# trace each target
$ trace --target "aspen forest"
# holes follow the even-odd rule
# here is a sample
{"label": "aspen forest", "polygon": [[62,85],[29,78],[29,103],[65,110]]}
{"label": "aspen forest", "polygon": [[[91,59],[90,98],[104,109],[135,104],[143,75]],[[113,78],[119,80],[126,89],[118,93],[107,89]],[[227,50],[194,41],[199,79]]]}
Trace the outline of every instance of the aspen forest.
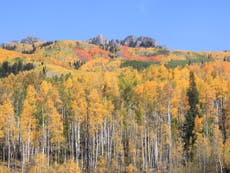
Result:
{"label": "aspen forest", "polygon": [[28,42],[28,38],[23,42],[2,44],[0,50],[0,173],[7,173],[142,173],[225,173],[230,172],[230,51],[208,52],[199,52],[176,50],[172,50],[159,46],[145,46],[134,47],[127,45],[97,45],[92,42],[70,41],[65,40],[46,42],[38,40]]}

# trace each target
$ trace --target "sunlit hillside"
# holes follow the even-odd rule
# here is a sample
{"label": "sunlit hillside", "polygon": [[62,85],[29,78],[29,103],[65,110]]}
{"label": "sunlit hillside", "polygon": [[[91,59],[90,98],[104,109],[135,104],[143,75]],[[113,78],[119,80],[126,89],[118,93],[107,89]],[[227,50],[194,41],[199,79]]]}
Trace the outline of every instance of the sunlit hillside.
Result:
{"label": "sunlit hillside", "polygon": [[[1,45],[0,54],[0,172],[45,173],[63,172],[70,173],[82,172],[93,173],[112,172],[116,173],[163,172],[170,173],[229,172],[230,166],[230,51],[216,52],[195,52],[183,50],[170,50],[165,47],[156,45],[154,40],[148,40],[142,44],[132,46],[128,46],[126,42],[111,42],[111,44],[93,44],[96,40],[84,41],[65,40],[45,42],[38,40],[32,42],[25,40],[21,43],[8,43]],[[136,39],[145,39],[141,37]]]}

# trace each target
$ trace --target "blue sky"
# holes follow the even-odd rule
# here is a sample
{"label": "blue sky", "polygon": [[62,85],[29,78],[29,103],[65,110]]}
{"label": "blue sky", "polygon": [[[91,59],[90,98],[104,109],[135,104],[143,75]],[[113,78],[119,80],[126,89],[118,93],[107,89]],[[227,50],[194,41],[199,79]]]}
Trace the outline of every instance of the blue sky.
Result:
{"label": "blue sky", "polygon": [[0,43],[7,42],[14,40],[20,40],[24,37],[29,36],[36,36],[44,40],[57,40],[61,39],[78,40],[85,40],[101,33],[111,39],[122,39],[128,35],[145,36],[150,36],[156,39],[159,44],[164,45],[171,49],[183,49],[199,51],[214,51],[230,49],[230,0],[112,0],[21,0],[6,0],[0,2],[0,13],[1,17],[0,34]]}

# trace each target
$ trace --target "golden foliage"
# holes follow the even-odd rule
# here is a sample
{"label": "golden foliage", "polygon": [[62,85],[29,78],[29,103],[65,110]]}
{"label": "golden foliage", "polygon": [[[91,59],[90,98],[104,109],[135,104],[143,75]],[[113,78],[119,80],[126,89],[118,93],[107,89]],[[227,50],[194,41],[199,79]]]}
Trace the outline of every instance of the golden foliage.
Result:
{"label": "golden foliage", "polygon": [[47,173],[49,172],[48,163],[47,159],[45,155],[41,153],[40,153],[35,157],[33,167],[32,165],[28,172],[29,173]]}

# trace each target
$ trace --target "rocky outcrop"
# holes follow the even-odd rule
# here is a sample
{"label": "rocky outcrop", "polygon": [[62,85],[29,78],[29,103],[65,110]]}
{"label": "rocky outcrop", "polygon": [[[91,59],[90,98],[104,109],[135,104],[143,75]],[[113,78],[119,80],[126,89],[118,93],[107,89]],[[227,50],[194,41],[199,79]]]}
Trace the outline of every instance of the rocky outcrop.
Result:
{"label": "rocky outcrop", "polygon": [[144,36],[138,37],[133,36],[129,36],[127,37],[122,41],[122,45],[128,46],[131,47],[156,47],[157,45],[155,40],[149,37],[142,37]]}
{"label": "rocky outcrop", "polygon": [[88,42],[92,44],[99,45],[108,45],[110,41],[101,34],[98,35],[98,36],[89,40]]}
{"label": "rocky outcrop", "polygon": [[28,36],[28,37],[22,39],[21,42],[21,43],[28,44],[32,44],[36,42],[40,42],[41,40],[37,37],[32,36]]}
{"label": "rocky outcrop", "polygon": [[110,40],[109,45],[109,46],[116,47],[121,45],[121,41],[119,40]]}
{"label": "rocky outcrop", "polygon": [[142,37],[129,36],[127,37],[123,40],[110,40],[106,38],[102,35],[101,34],[96,37],[89,40],[88,39],[88,43],[89,43],[97,45],[106,46],[112,46],[114,47],[122,45],[122,46],[135,47],[156,47],[157,45],[156,41],[152,38],[151,37],[147,37],[141,36]]}

